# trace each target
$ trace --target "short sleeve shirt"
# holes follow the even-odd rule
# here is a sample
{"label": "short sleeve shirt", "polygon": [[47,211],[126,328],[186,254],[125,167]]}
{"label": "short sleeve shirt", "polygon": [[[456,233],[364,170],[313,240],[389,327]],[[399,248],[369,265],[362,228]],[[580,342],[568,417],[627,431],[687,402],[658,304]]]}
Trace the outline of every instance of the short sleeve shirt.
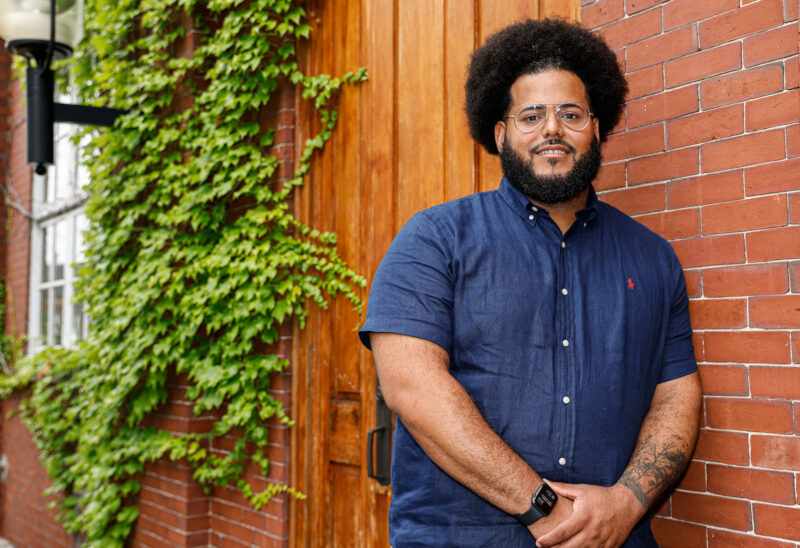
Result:
{"label": "short sleeve shirt", "polygon": [[[366,321],[360,332],[361,341],[369,347],[369,332],[392,332],[429,340],[448,351],[451,375],[465,388],[490,426],[542,476],[551,480],[609,486],[616,482],[630,459],[643,418],[647,412],[657,384],[696,372],[684,276],[673,250],[664,239],[611,206],[598,200],[592,188],[586,208],[577,213],[575,222],[564,236],[544,208],[535,206],[504,178],[499,188],[436,206],[416,214],[398,233],[377,270],[370,292]],[[392,470],[393,497],[390,512],[390,541],[393,546],[535,546],[529,532],[514,519],[456,482],[427,457],[399,420],[395,425]],[[647,522],[639,523],[625,546],[656,546]]]}

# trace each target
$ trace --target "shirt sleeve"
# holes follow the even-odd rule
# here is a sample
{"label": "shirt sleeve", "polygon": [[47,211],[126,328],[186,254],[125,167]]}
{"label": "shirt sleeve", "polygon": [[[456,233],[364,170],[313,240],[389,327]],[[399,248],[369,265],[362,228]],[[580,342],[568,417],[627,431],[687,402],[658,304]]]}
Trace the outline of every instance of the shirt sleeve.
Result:
{"label": "shirt sleeve", "polygon": [[426,210],[415,215],[398,233],[382,260],[377,270],[370,290],[366,320],[359,332],[360,341],[371,350],[369,334],[373,332],[386,332],[407,335],[428,340],[440,346],[452,355],[452,321],[454,282],[451,241]]}
{"label": "shirt sleeve", "polygon": [[672,263],[671,274],[671,279],[674,280],[670,312],[663,357],[659,379],[659,383],[679,378],[697,371],[697,365],[694,352],[686,286],[685,280],[681,266],[672,249],[668,245]]}

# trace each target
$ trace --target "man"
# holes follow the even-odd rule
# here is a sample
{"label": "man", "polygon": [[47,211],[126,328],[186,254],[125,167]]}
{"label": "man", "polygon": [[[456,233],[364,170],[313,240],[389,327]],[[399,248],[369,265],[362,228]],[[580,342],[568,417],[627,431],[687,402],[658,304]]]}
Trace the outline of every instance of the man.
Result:
{"label": "man", "polygon": [[578,26],[547,19],[515,24],[494,35],[472,57],[466,87],[467,113],[473,137],[490,152],[500,154],[504,175],[498,190],[477,194],[418,212],[397,235],[375,275],[361,340],[372,349],[384,398],[398,417],[394,434],[390,539],[393,546],[475,546],[656,547],[645,513],[685,469],[697,437],[701,394],[691,340],[686,288],[679,262],[667,242],[613,207],[598,201],[591,185],[601,162],[600,143],[619,120],[627,87],[613,54],[603,42]]}

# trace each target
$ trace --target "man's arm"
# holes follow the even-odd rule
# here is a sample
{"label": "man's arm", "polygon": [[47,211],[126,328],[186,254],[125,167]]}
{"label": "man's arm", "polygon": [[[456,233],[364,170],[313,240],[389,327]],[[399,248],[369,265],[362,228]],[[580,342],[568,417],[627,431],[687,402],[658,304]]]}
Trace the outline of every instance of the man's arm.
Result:
{"label": "man's arm", "polygon": [[552,531],[539,539],[537,544],[546,547],[558,545],[559,548],[610,547],[620,546],[626,540],[635,524],[641,519],[656,499],[677,481],[689,462],[698,435],[702,393],[698,372],[660,384],[656,388],[650,407],[641,427],[634,452],[627,467],[615,485],[608,488],[589,485],[550,484],[559,495],[573,499],[574,514]]}
{"label": "man's arm", "polygon": [[[414,337],[387,333],[371,333],[370,339],[382,392],[389,408],[393,410],[417,442],[430,458],[449,475],[492,504],[511,514],[523,513],[530,508],[531,496],[542,481],[536,472],[504,442],[485,420],[465,390],[449,372],[449,357],[446,351],[432,342]],[[571,513],[571,501],[561,497],[550,515],[540,519],[529,527],[533,535],[540,535],[551,529]]]}

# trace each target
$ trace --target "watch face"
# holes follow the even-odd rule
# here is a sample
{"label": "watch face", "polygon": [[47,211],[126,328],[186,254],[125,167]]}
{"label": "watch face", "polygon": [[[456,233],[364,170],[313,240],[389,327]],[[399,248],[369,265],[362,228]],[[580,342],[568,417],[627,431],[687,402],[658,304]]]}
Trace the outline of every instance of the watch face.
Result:
{"label": "watch face", "polygon": [[547,515],[551,512],[557,500],[557,495],[547,484],[543,484],[537,491],[533,498],[532,504],[536,507],[543,513]]}

